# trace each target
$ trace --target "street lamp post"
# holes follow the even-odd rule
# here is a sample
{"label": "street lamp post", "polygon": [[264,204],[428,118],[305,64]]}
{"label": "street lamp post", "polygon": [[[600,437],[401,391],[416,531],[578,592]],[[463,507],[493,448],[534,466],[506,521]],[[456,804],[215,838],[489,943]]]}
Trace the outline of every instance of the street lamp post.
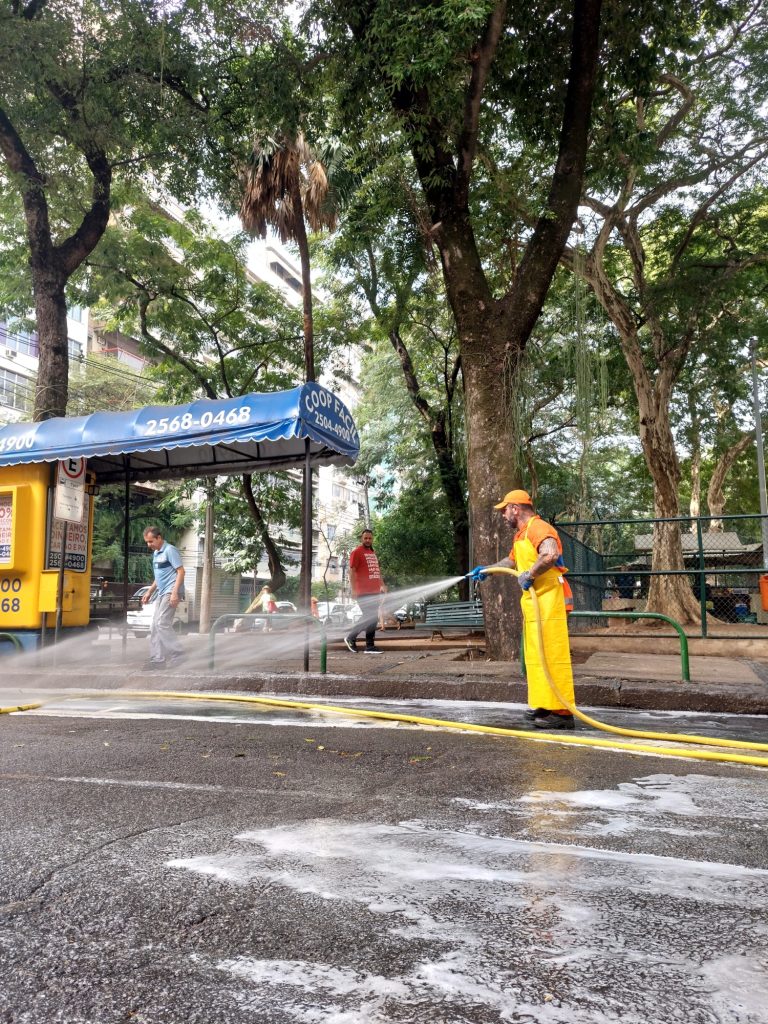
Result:
{"label": "street lamp post", "polygon": [[758,338],[753,336],[750,341],[750,346],[755,433],[759,490],[763,555],[763,566],[768,569],[768,500],[766,494],[766,477],[759,390],[758,383],[756,351]]}

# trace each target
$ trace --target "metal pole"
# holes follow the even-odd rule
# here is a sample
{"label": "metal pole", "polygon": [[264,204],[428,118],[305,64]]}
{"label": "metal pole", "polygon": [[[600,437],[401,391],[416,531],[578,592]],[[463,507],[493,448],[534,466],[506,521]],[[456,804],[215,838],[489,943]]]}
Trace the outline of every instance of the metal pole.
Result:
{"label": "metal pole", "polygon": [[124,521],[123,544],[123,601],[121,634],[122,644],[122,659],[124,663],[127,656],[127,626],[129,555],[130,525],[130,457],[126,455],[125,464],[124,493]]}
{"label": "metal pole", "polygon": [[680,645],[682,681],[690,682],[690,662],[688,638],[681,624],[672,618],[661,613],[649,612],[573,611],[568,618],[585,618],[589,617],[598,618],[604,617],[631,619],[645,618],[663,621],[672,625],[678,633]]}
{"label": "metal pole", "polygon": [[761,527],[763,551],[763,566],[768,569],[768,501],[766,495],[766,477],[759,390],[758,383],[756,355],[757,337],[751,337],[750,345],[755,433],[761,517]]}
{"label": "metal pole", "polygon": [[[305,456],[302,494],[303,498],[302,549],[302,581],[303,585],[302,602],[303,609],[307,614],[311,614],[312,553],[312,477],[310,441],[308,437],[305,441]],[[304,672],[309,672],[309,631],[306,627],[305,634],[303,665]]]}
{"label": "metal pole", "polygon": [[214,571],[214,516],[215,480],[211,479],[206,484],[206,506],[204,532],[204,548],[202,574],[199,626],[199,633],[206,633],[210,630],[212,606],[212,598]]}
{"label": "metal pole", "polygon": [[56,617],[55,622],[54,643],[58,644],[62,625],[63,611],[64,579],[64,571],[68,530],[68,523],[65,519],[62,524],[62,537],[57,585]]}
{"label": "metal pole", "polygon": [[703,536],[701,522],[701,518],[697,516],[696,523],[698,554],[699,572],[698,576],[699,580],[699,591],[702,626],[702,637],[707,637],[707,618],[706,595],[706,578],[704,570],[704,565]]}

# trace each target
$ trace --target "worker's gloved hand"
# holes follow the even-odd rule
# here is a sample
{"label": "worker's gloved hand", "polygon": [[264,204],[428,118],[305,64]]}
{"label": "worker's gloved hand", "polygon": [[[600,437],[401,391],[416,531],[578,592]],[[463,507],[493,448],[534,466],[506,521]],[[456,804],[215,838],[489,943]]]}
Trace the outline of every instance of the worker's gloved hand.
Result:
{"label": "worker's gloved hand", "polygon": [[534,585],[534,581],[529,570],[525,570],[519,574],[517,578],[520,586],[523,591],[526,591]]}
{"label": "worker's gloved hand", "polygon": [[482,582],[488,578],[488,574],[484,571],[486,567],[482,565],[478,565],[472,569],[468,576],[476,583]]}

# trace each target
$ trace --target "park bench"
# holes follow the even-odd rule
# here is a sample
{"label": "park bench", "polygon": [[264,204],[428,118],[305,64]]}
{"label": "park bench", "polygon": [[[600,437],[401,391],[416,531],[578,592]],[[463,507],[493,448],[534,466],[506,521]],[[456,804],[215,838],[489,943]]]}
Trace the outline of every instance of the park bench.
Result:
{"label": "park bench", "polygon": [[482,605],[479,601],[466,601],[434,604],[426,605],[426,626],[433,630],[433,635],[442,634],[443,629],[484,630],[484,619]]}

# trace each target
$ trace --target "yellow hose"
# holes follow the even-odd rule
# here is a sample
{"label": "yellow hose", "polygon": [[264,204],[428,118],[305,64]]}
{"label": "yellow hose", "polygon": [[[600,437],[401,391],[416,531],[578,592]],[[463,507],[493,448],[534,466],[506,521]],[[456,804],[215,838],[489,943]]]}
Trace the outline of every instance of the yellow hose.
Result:
{"label": "yellow hose", "polygon": [[0,708],[0,714],[7,714],[32,710],[43,707],[46,702],[41,701],[27,704],[7,707]]}
{"label": "yellow hose", "polygon": [[[546,659],[542,624],[535,587],[531,587],[529,591],[532,597],[537,627],[537,645],[546,680],[552,692],[560,703],[578,718],[596,729],[622,736],[697,744],[702,745],[768,751],[768,744],[739,741],[685,734],[644,731],[623,728],[603,723],[585,714],[561,695],[550,673]],[[484,573],[500,573],[518,576],[519,572],[513,569],[504,567],[489,567],[484,569]]]}
{"label": "yellow hose", "polygon": [[[361,717],[523,739],[547,743],[558,743],[640,753],[768,767],[768,759],[746,755],[675,748],[645,746],[638,744],[614,742],[591,737],[547,733],[541,730],[525,731],[410,715],[337,706],[326,704],[266,697],[166,691],[113,691],[99,693],[69,694],[63,699],[92,698],[130,698],[242,703],[296,710],[310,710],[355,717]],[[0,708],[0,715],[35,709],[62,698],[53,697],[46,701],[31,704]]]}
{"label": "yellow hose", "polygon": [[[361,717],[531,740],[547,743],[556,743],[667,756],[743,764],[768,768],[768,759],[745,755],[677,748],[657,747],[603,740],[591,737],[547,733],[541,730],[525,731],[402,714],[267,697],[166,691],[106,691],[102,693],[69,694],[63,699],[119,697],[141,699],[187,700],[209,702],[226,702],[251,704],[295,710],[310,710],[355,717]],[[0,714],[34,709],[61,698],[52,697],[48,702],[0,708]]]}

